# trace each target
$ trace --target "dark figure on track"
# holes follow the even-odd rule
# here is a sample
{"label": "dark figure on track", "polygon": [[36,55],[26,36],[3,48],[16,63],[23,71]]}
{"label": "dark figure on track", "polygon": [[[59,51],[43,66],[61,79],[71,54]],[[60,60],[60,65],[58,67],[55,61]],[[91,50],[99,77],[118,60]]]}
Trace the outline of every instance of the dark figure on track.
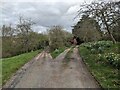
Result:
{"label": "dark figure on track", "polygon": [[75,36],[70,40],[71,44],[75,45],[79,45],[85,42],[78,37]]}
{"label": "dark figure on track", "polygon": [[77,43],[77,45],[79,45],[85,42],[78,37],[76,37]]}

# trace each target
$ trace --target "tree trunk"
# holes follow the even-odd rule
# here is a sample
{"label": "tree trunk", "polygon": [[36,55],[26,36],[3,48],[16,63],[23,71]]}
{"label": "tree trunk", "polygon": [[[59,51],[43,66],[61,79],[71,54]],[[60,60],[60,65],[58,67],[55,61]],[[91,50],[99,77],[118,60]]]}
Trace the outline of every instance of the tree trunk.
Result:
{"label": "tree trunk", "polygon": [[113,33],[109,33],[110,36],[114,44],[116,43],[116,41],[112,34]]}
{"label": "tree trunk", "polygon": [[104,13],[102,13],[103,19],[103,21],[105,25],[109,35],[111,38],[114,44],[116,43],[116,41],[109,29],[109,27],[105,18]]}
{"label": "tree trunk", "polygon": [[106,23],[106,28],[108,32],[108,33],[110,36],[114,44],[116,43],[116,41],[109,29],[107,24]]}

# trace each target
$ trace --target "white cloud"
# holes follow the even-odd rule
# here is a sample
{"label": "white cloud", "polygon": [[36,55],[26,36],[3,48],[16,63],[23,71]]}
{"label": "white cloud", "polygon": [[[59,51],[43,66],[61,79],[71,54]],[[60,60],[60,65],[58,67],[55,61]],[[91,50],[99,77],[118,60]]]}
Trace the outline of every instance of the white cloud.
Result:
{"label": "white cloud", "polygon": [[80,5],[73,5],[75,6],[71,6],[68,10],[66,14],[75,14],[79,9]]}
{"label": "white cloud", "polygon": [[40,26],[33,26],[33,29],[34,31],[39,33],[46,32],[47,28],[48,27]]}
{"label": "white cloud", "polygon": [[[76,15],[79,8],[79,4],[83,3],[85,1],[83,0],[5,0],[1,2],[3,3],[1,7],[2,9],[2,14],[0,16],[2,19],[0,23],[0,25],[12,23],[12,24],[16,24],[18,22],[19,16],[22,16],[26,18],[30,18],[37,24],[33,27],[36,32],[42,32],[46,30],[48,26],[56,25],[60,25],[64,27],[66,30],[71,31],[71,27],[76,21],[73,20]],[[85,0],[89,2],[92,0]]]}
{"label": "white cloud", "polygon": [[62,2],[71,3],[82,2],[84,0],[5,0],[2,2],[52,2],[50,3]]}

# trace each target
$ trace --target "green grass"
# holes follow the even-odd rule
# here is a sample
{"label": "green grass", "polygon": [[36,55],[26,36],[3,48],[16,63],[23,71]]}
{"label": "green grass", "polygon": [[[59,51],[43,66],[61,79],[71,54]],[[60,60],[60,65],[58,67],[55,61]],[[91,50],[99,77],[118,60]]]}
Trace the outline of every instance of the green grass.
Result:
{"label": "green grass", "polygon": [[59,48],[51,52],[50,52],[52,57],[55,58],[66,49],[66,47],[63,47]]}
{"label": "green grass", "polygon": [[26,53],[16,56],[8,58],[6,58],[2,59],[2,84],[3,86],[6,82],[7,81],[8,81],[13,74],[19,69],[20,69],[21,65],[22,66],[29,61],[38,54],[41,50],[36,50],[38,51],[34,51],[32,52]]}
{"label": "green grass", "polygon": [[64,64],[68,64],[70,62],[71,58],[71,54],[73,53],[73,48],[75,47],[71,47],[71,48],[65,56],[64,60],[63,61]]}
{"label": "green grass", "polygon": [[[91,54],[91,51],[89,49],[82,45],[80,45],[79,50],[81,56],[88,67],[90,71],[91,71],[94,76],[98,81],[103,88],[120,88],[120,84],[118,72],[118,69],[115,68],[108,64],[103,61],[99,61],[98,58],[98,53],[96,54]],[[107,48],[104,49],[104,53],[101,54],[112,52],[119,54],[118,47],[119,47],[119,43],[111,45],[111,47]]]}

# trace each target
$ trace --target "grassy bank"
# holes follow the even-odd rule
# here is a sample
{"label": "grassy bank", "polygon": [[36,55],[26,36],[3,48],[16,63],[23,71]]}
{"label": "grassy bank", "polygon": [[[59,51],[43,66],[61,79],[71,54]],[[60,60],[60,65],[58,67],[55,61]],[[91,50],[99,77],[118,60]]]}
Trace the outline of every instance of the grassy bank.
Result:
{"label": "grassy bank", "polygon": [[103,88],[120,88],[120,78],[118,74],[119,74],[118,71],[119,66],[120,68],[119,64],[120,66],[120,54],[119,50],[120,46],[120,43],[115,44],[111,44],[113,43],[109,41],[100,41],[98,42],[85,43],[81,45],[80,44],[79,51],[81,56],[88,67],[94,76],[96,78]]}
{"label": "grassy bank", "polygon": [[50,53],[53,58],[55,58],[67,48],[68,47],[63,47],[59,48],[51,52]]}
{"label": "grassy bank", "polygon": [[19,69],[20,69],[21,65],[22,66],[29,61],[38,54],[41,50],[36,50],[38,51],[34,51],[32,52],[26,53],[16,56],[8,58],[6,58],[2,59],[2,85],[4,85],[9,78]]}
{"label": "grassy bank", "polygon": [[71,59],[71,55],[73,52],[73,48],[75,47],[71,47],[71,48],[65,56],[64,60],[63,61],[63,62],[66,66],[70,61]]}

